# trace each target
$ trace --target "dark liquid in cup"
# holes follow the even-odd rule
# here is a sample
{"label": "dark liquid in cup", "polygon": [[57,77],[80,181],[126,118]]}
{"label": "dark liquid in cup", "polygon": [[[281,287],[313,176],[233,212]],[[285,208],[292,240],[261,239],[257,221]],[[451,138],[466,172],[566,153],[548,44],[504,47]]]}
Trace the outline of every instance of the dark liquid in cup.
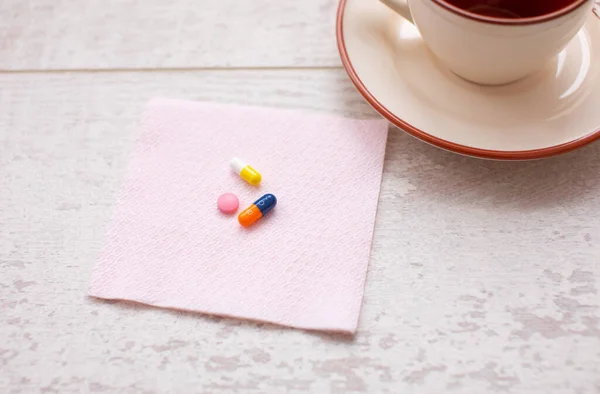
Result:
{"label": "dark liquid in cup", "polygon": [[477,14],[490,17],[518,19],[519,18],[528,18],[541,16],[561,10],[578,1],[576,0],[445,0],[446,2],[466,11]]}

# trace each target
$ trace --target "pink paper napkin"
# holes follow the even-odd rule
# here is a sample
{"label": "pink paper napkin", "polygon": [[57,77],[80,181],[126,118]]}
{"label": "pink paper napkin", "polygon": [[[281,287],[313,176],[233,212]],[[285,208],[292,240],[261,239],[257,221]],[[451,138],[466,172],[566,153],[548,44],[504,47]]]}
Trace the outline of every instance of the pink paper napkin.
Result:
{"label": "pink paper napkin", "polygon": [[[235,106],[170,100],[155,100],[149,104],[142,123],[142,134],[121,193],[103,252],[93,273],[89,295],[100,298],[130,300],[155,306],[249,319],[306,329],[354,332],[357,326],[371,246],[387,135],[387,122],[380,120],[357,120],[285,110]],[[223,215],[216,208],[217,197],[227,191],[240,197],[240,211],[264,194],[273,193],[279,202],[272,212],[248,229],[239,226],[236,215]],[[260,187],[249,186],[229,169],[228,161],[237,155],[263,174]]]}

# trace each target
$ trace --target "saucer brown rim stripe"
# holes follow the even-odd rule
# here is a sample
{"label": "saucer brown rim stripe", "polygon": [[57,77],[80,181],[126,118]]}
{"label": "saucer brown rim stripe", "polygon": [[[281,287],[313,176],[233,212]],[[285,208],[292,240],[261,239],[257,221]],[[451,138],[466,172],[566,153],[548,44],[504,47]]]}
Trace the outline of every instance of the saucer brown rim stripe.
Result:
{"label": "saucer brown rim stripe", "polygon": [[527,160],[540,159],[558,155],[580,148],[591,143],[600,138],[600,128],[581,138],[566,143],[545,148],[521,151],[504,151],[476,148],[451,142],[429,134],[413,126],[394,114],[378,101],[366,87],[355,71],[349,58],[345,44],[343,33],[343,19],[347,0],[340,0],[337,13],[336,24],[336,33],[338,50],[344,67],[352,82],[359,91],[372,107],[394,125],[413,136],[423,141],[443,149],[465,155],[487,159],[504,160]]}
{"label": "saucer brown rim stripe", "polygon": [[554,20],[566,15],[587,3],[590,0],[579,0],[557,11],[547,14],[535,17],[513,19],[505,18],[499,18],[480,15],[464,10],[453,5],[444,0],[431,0],[439,6],[451,12],[472,20],[484,23],[502,25],[527,25],[546,22]]}

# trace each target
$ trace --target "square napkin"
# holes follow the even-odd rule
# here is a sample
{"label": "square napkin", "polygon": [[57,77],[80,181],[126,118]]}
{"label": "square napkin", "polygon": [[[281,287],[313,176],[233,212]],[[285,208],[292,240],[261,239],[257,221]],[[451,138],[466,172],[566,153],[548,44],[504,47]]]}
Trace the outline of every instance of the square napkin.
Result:
{"label": "square napkin", "polygon": [[[387,136],[387,122],[382,120],[356,120],[289,110],[258,108],[173,100],[153,100],[148,106],[142,122],[142,133],[120,196],[100,259],[93,272],[89,294],[98,298],[130,300],[155,306],[268,322],[305,329],[354,332],[357,326],[371,246]],[[264,194],[272,192],[279,200],[274,210],[250,228],[240,227],[236,215],[224,215],[217,210],[216,199],[224,192],[236,193],[240,200],[240,212]],[[230,170],[227,162],[237,155],[263,174],[263,181],[259,187],[250,186]]]}

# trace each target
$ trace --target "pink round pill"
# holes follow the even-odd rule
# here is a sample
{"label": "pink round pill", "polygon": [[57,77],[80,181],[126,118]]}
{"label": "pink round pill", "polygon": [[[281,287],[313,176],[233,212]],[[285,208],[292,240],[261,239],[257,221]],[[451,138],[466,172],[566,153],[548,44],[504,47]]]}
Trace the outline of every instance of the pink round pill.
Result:
{"label": "pink round pill", "polygon": [[226,214],[230,214],[235,213],[238,209],[239,205],[239,201],[237,196],[231,193],[226,193],[221,195],[218,199],[217,203],[218,209],[222,212]]}

